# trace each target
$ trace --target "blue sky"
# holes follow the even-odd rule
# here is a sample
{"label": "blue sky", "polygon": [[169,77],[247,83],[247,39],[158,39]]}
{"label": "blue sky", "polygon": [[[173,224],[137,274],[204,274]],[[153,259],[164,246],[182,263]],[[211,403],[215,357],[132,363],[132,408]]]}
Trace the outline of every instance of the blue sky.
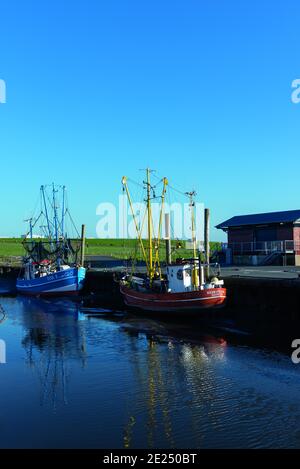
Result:
{"label": "blue sky", "polygon": [[[199,200],[211,208],[213,225],[237,214],[300,208],[299,178],[300,168],[299,147],[300,104],[291,103],[291,82],[300,77],[299,34],[300,4],[296,1],[242,0],[127,1],[75,0],[69,1],[3,0],[0,9],[0,78],[6,81],[8,101],[0,106],[1,207],[0,235],[18,235],[25,231],[23,220],[34,206],[40,184],[54,182],[67,185],[73,214],[78,223],[86,222],[89,236],[94,236],[97,220],[96,207],[101,201],[116,202],[120,189],[120,178],[124,174],[140,179],[139,169],[148,166],[169,177],[173,184],[185,190],[196,189]],[[226,239],[216,229],[212,233],[213,239]]]}

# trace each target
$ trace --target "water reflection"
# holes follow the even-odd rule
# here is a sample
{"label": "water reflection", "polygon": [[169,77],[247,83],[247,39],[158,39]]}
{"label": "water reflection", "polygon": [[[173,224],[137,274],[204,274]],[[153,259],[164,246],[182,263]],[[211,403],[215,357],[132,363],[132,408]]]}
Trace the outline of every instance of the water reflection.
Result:
{"label": "water reflection", "polygon": [[[121,321],[120,331],[127,336],[126,354],[132,365],[135,398],[128,403],[128,410],[123,431],[123,446],[128,449],[135,446],[141,412],[144,420],[143,424],[147,447],[154,448],[163,440],[168,447],[175,447],[178,435],[174,436],[173,421],[180,408],[180,401],[176,402],[179,396],[185,396],[184,400],[190,412],[187,422],[198,436],[201,425],[201,415],[193,411],[195,407],[210,404],[212,398],[211,393],[215,385],[211,362],[224,360],[225,342],[209,337],[200,345],[191,345],[169,336],[162,335],[161,327],[156,331],[156,322],[145,320],[140,324],[131,324],[127,317],[125,322]],[[58,404],[68,405],[69,369],[71,358],[79,361],[84,369],[87,360],[85,328],[80,326],[83,319],[92,317],[100,328],[105,321],[115,323],[116,317],[108,310],[81,308],[79,304],[62,300],[48,300],[19,297],[22,308],[22,321],[26,332],[21,344],[26,351],[26,362],[38,378],[40,393],[40,405],[50,404],[56,411]]]}
{"label": "water reflection", "polygon": [[0,324],[1,324],[5,321],[6,317],[6,314],[5,310],[1,304],[0,302]]}
{"label": "water reflection", "polygon": [[79,327],[78,322],[84,320],[85,316],[80,312],[78,304],[62,300],[47,300],[35,298],[29,298],[19,296],[18,301],[22,306],[22,321],[26,332],[22,341],[22,345],[26,351],[26,363],[38,377],[40,388],[40,405],[50,402],[55,410],[58,403],[68,404],[68,398],[67,392],[68,388],[68,360],[75,359],[81,362],[82,367],[85,367],[86,359],[86,341],[84,333],[84,328]]}
{"label": "water reflection", "polygon": [[82,308],[80,304],[62,300],[46,300],[19,297],[1,299],[7,319],[1,325],[0,332],[9,352],[8,364],[0,367],[0,420],[5,430],[0,443],[4,447],[163,448],[300,447],[299,367],[295,367],[288,358],[277,353],[227,344],[224,340],[205,335],[203,328],[193,331],[193,340],[184,338],[181,325],[172,328],[159,321],[116,315],[108,310]]}
{"label": "water reflection", "polygon": [[[130,339],[131,355],[140,396],[131,407],[124,435],[124,448],[134,447],[134,429],[142,406],[147,410],[146,422],[147,434],[147,447],[152,448],[157,447],[161,441],[166,441],[168,447],[173,448],[177,445],[173,427],[174,413],[180,409],[180,402],[176,403],[178,396],[188,396],[190,392],[195,395],[196,399],[190,399],[188,404],[192,409],[196,400],[198,404],[200,399],[205,396],[206,386],[213,387],[213,376],[208,372],[207,361],[224,360],[226,341],[210,340],[201,345],[192,345],[184,343],[170,337],[157,336],[152,333],[139,332],[137,328],[123,327],[123,331],[127,333]],[[198,434],[201,422],[197,420],[196,416],[191,411],[191,421],[192,427]],[[138,338],[144,338],[146,349],[142,355]],[[162,353],[161,344],[164,344],[166,353]],[[179,432],[175,428],[175,433]]]}

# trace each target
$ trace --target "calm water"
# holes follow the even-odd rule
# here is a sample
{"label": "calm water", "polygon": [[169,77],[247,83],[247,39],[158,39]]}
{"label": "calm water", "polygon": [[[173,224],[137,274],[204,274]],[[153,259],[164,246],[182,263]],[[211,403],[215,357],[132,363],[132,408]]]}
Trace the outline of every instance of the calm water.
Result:
{"label": "calm water", "polygon": [[0,298],[0,302],[6,313],[5,320],[0,323],[0,339],[6,340],[7,364],[0,364],[0,447],[43,448],[53,447],[80,448],[148,447],[163,448],[300,447],[300,366],[293,365],[289,357],[274,352],[205,340],[201,343],[190,343],[179,338],[165,337],[163,325],[154,321],[138,320],[129,317],[108,315],[94,317],[84,314],[77,305],[67,301],[49,301],[19,298]]}

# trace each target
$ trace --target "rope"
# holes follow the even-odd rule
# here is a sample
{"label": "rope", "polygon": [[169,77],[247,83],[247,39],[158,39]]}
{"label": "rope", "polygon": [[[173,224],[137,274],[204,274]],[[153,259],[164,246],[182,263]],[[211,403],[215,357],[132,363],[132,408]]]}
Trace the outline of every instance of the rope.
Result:
{"label": "rope", "polygon": [[[168,185],[169,189],[171,189],[183,196],[188,197],[187,192],[184,192],[176,188],[169,183]],[[157,179],[161,180],[160,179],[159,176],[158,178],[155,174],[153,176]],[[163,179],[163,178],[161,179],[162,181]],[[159,185],[159,182],[158,183]]]}

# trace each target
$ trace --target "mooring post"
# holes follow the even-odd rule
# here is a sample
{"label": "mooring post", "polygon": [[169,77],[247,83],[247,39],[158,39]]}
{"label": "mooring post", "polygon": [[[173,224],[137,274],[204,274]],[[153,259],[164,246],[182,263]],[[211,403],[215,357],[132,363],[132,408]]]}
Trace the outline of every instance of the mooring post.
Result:
{"label": "mooring post", "polygon": [[84,266],[85,254],[85,226],[83,223],[81,231],[81,250],[80,265],[83,266]]}
{"label": "mooring post", "polygon": [[172,259],[171,258],[171,245],[170,226],[170,215],[171,214],[167,213],[165,215],[165,236],[166,256],[166,261],[167,265],[171,264]]}
{"label": "mooring post", "polygon": [[205,271],[206,280],[208,280],[210,275],[209,263],[210,259],[210,239],[209,241],[210,234],[209,230],[210,224],[210,210],[207,208],[205,208],[204,215],[204,242],[205,258],[205,262],[206,266]]}

